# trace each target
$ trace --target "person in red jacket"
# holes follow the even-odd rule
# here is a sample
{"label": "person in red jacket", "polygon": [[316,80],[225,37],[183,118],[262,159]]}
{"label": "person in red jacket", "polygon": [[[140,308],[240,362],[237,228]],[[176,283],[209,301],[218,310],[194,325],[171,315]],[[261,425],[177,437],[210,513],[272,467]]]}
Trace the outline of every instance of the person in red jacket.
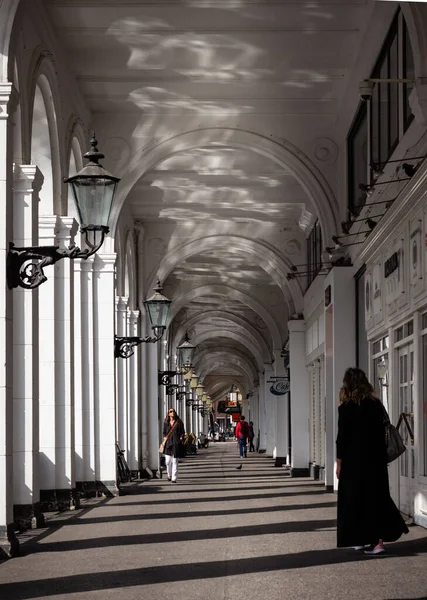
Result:
{"label": "person in red jacket", "polygon": [[240,457],[247,457],[247,438],[250,431],[248,422],[245,419],[244,415],[240,415],[240,420],[237,424],[236,429],[236,437],[238,441],[239,445],[239,449]]}

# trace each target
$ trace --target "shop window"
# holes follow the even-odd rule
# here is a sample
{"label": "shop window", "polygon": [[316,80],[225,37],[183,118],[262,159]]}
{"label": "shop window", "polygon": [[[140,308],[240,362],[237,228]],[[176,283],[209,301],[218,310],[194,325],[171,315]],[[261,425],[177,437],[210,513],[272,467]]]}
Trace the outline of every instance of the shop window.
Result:
{"label": "shop window", "polygon": [[307,290],[319,272],[322,266],[322,236],[321,227],[319,221],[316,222],[307,239]]}
{"label": "shop window", "polygon": [[395,342],[399,342],[407,337],[413,335],[413,322],[412,320],[407,323],[394,330],[394,340]]}
{"label": "shop window", "polygon": [[385,336],[374,342],[372,346],[372,354],[373,361],[372,365],[373,369],[373,374],[372,381],[375,391],[387,410],[389,410],[388,401],[388,387],[389,383],[388,378],[388,369],[380,369],[380,365],[388,364],[389,359],[389,355],[388,351],[389,347],[389,336]]}
{"label": "shop window", "polygon": [[[369,124],[371,148],[371,162],[382,165],[386,163],[413,119],[408,98],[413,86],[409,84],[385,83],[376,83],[373,90]],[[360,192],[359,185],[372,183],[367,164],[368,158],[367,154],[368,128],[366,103],[361,104],[347,138],[348,174],[348,209],[353,214],[359,214],[366,201],[366,195]],[[415,78],[413,56],[407,28],[400,9],[394,19],[370,77],[383,79],[398,78]]]}

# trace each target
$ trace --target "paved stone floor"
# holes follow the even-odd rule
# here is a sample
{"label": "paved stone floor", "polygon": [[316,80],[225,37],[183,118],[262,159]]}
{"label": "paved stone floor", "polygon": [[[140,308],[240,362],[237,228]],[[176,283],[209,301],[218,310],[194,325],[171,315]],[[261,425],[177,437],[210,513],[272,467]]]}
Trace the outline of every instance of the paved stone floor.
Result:
{"label": "paved stone floor", "polygon": [[414,525],[399,543],[388,545],[387,557],[370,558],[351,550],[335,549],[335,496],[324,491],[322,485],[307,479],[290,479],[283,468],[272,468],[272,460],[257,454],[249,455],[240,471],[235,468],[240,462],[234,442],[217,444],[182,462],[178,485],[172,485],[164,479],[141,483],[127,490],[127,494],[111,500],[87,502],[82,510],[53,517],[45,528],[23,535],[22,557],[0,563],[0,600],[96,600],[236,600],[331,599],[427,599],[427,531]]}

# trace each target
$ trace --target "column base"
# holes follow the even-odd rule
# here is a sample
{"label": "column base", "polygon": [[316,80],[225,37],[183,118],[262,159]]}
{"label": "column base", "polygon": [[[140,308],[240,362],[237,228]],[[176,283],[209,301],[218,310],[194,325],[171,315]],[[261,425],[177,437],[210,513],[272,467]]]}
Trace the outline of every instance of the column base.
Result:
{"label": "column base", "polygon": [[291,477],[310,477],[310,472],[309,468],[296,468],[292,467],[291,470]]}
{"label": "column base", "polygon": [[15,524],[13,523],[6,526],[0,526],[0,560],[11,558],[19,556],[20,552],[20,545],[15,533]]}
{"label": "column base", "polygon": [[326,477],[325,471],[325,467],[319,467],[319,479],[320,481],[324,481],[326,480],[325,475]]}
{"label": "column base", "polygon": [[43,513],[41,511],[40,503],[33,504],[14,505],[13,509],[15,526],[21,531],[32,529],[45,526],[45,521]]}
{"label": "column base", "polygon": [[74,510],[80,507],[80,500],[76,489],[54,489],[52,490],[40,490],[40,507],[43,512],[52,512]]}
{"label": "column base", "polygon": [[274,466],[277,467],[281,467],[285,465],[287,465],[287,457],[276,457],[275,459]]}
{"label": "column base", "polygon": [[260,454],[264,454],[266,453],[266,449],[264,449],[260,448],[259,450],[258,448],[258,453]]}
{"label": "column base", "polygon": [[92,481],[80,481],[76,482],[76,490],[79,498],[86,498],[113,497],[119,495],[119,489],[116,481],[111,481],[103,482],[90,480]]}
{"label": "column base", "polygon": [[119,496],[119,488],[116,481],[97,481],[96,484],[98,489],[101,493],[102,496],[107,497],[112,497]]}
{"label": "column base", "polygon": [[332,485],[325,485],[325,488],[326,492],[331,493],[335,492],[334,491],[334,486]]}
{"label": "column base", "polygon": [[320,472],[320,467],[317,465],[312,463],[311,462],[309,467],[310,469],[310,477],[314,479],[315,480],[319,480]]}

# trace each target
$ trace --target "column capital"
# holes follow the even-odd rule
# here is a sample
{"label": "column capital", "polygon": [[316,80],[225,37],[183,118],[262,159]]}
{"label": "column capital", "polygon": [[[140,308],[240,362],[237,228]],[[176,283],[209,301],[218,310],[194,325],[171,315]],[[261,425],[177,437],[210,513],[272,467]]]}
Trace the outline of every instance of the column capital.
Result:
{"label": "column capital", "polygon": [[44,181],[44,176],[38,167],[34,165],[22,165],[14,164],[14,186],[15,190],[22,191],[29,189],[37,193],[40,191]]}
{"label": "column capital", "polygon": [[57,216],[57,222],[56,231],[58,240],[68,241],[75,236],[78,230],[78,224],[74,217],[62,216]]}
{"label": "column capital", "polygon": [[288,321],[288,327],[289,333],[304,332],[306,331],[306,325],[305,320],[292,320]]}
{"label": "column capital", "polygon": [[93,268],[95,272],[115,273],[115,266],[117,255],[116,253],[112,253],[106,254],[97,253]]}
{"label": "column capital", "polygon": [[74,264],[83,272],[88,273],[86,272],[90,272],[93,270],[94,256],[94,254],[86,259],[76,259],[74,260]]}
{"label": "column capital", "polygon": [[[56,232],[57,216],[44,216],[39,217],[39,240],[41,243],[43,239],[45,243],[55,244],[56,240]],[[46,241],[49,240],[49,242]]]}
{"label": "column capital", "polygon": [[126,311],[128,306],[129,298],[128,296],[116,296],[115,299],[116,306],[118,311],[122,312]]}
{"label": "column capital", "polygon": [[129,316],[130,324],[133,325],[137,325],[139,320],[140,315],[140,311],[138,310],[129,310]]}
{"label": "column capital", "polygon": [[11,82],[0,82],[0,120],[5,120],[15,111],[19,104],[19,93],[15,87]]}

